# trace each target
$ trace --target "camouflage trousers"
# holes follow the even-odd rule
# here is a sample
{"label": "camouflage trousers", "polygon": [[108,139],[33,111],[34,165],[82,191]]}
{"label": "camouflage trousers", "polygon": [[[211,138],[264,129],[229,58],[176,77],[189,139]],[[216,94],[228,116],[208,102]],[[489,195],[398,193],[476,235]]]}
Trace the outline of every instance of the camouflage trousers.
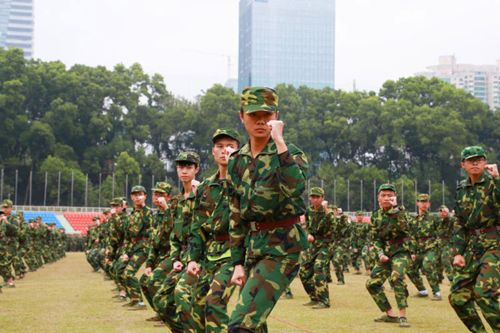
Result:
{"label": "camouflage trousers", "polygon": [[152,271],[151,275],[147,277],[144,273],[140,279],[140,283],[142,291],[146,299],[152,308],[157,312],[158,312],[153,301],[153,297],[154,297],[161,287],[165,279],[172,269],[172,261],[170,258],[166,258],[159,263]]}
{"label": "camouflage trousers", "polygon": [[229,286],[230,280],[234,271],[230,258],[214,261],[209,261],[205,266],[205,274],[200,278],[199,285],[197,289],[197,294],[203,294],[205,290],[209,290],[205,300],[205,332],[218,333],[227,332],[229,319],[227,309],[227,305],[231,296],[235,289],[233,285]]}
{"label": "camouflage trousers", "polygon": [[408,275],[411,281],[414,283],[418,290],[424,290],[425,288],[422,278],[420,274],[420,269],[424,273],[434,294],[440,291],[439,282],[440,281],[439,274],[439,257],[438,248],[431,248],[418,254],[416,259],[413,263],[408,270]]}
{"label": "camouflage trousers", "polygon": [[[361,267],[362,255],[362,253],[360,249],[356,248],[351,251],[351,264],[356,271],[359,271]],[[366,264],[365,267],[366,269]]]}
{"label": "camouflage trousers", "polygon": [[199,278],[189,275],[185,270],[181,275],[174,289],[174,297],[176,305],[176,311],[179,316],[183,330],[183,332],[196,333],[202,333],[205,331],[204,314],[204,302],[207,291],[204,291],[198,288]]}
{"label": "camouflage trousers", "polygon": [[328,244],[320,247],[313,247],[302,253],[302,261],[299,273],[299,276],[306,292],[312,301],[317,301],[329,306],[330,304],[328,283],[327,282],[327,272],[329,269],[329,252]]}
{"label": "camouflage trousers", "polygon": [[95,272],[99,271],[100,267],[99,260],[99,250],[101,249],[96,248],[92,248],[94,249],[91,249],[87,257],[87,261],[89,262]]}
{"label": "camouflage trousers", "polygon": [[147,255],[144,249],[140,249],[142,250],[137,251],[131,255],[129,255],[129,259],[125,268],[121,276],[121,281],[122,281],[127,292],[128,297],[133,301],[141,301],[143,300],[139,281],[136,276],[138,271],[147,258]]}
{"label": "camouflage trousers", "polygon": [[183,272],[177,272],[172,270],[167,276],[160,288],[153,298],[153,307],[157,312],[162,320],[173,333],[181,333],[184,331],[177,312],[175,296],[175,288]]}
{"label": "camouflage trousers", "polygon": [[127,262],[123,261],[120,254],[120,257],[119,257],[113,261],[112,268],[110,271],[112,279],[116,282],[115,283],[119,289],[123,289],[126,290],[125,284],[122,278],[124,272],[127,266]]}
{"label": "camouflage trousers", "polygon": [[372,246],[370,246],[366,245],[365,247],[364,245],[362,252],[362,256],[365,266],[367,270],[372,270],[375,265],[377,261],[377,256],[376,252]]}
{"label": "camouflage trousers", "polygon": [[268,256],[248,258],[246,260],[247,280],[241,289],[236,306],[231,314],[229,324],[229,333],[250,332],[255,332],[259,329],[267,331],[266,321],[277,301],[298,273],[300,267],[299,262],[300,253],[292,253],[285,256]]}
{"label": "camouflage trousers", "polygon": [[471,332],[487,332],[475,308],[474,302],[479,306],[485,318],[495,333],[500,332],[499,286],[500,282],[500,252],[498,246],[480,253],[474,254],[470,248],[467,248],[464,256],[466,265],[463,268],[455,267],[449,300],[457,315]]}
{"label": "camouflage trousers", "polygon": [[345,259],[345,254],[346,250],[343,246],[334,244],[334,245],[331,251],[331,261],[332,261],[336,276],[338,282],[345,283],[344,273]]}
{"label": "camouflage trousers", "polygon": [[2,276],[5,281],[6,281],[14,277],[12,273],[12,256],[5,250],[0,250],[0,276]]}
{"label": "camouflage trousers", "polygon": [[440,269],[439,269],[442,275],[443,269],[449,281],[452,282],[453,278],[452,277],[453,270],[452,263],[452,259],[450,251],[450,247],[449,245],[445,245],[441,247],[440,252]]}
{"label": "camouflage trousers", "polygon": [[383,285],[386,280],[390,279],[391,284],[394,288],[395,298],[399,309],[403,309],[408,307],[407,301],[408,293],[406,284],[404,278],[408,268],[411,262],[411,258],[409,252],[400,252],[391,257],[387,263],[383,263],[378,262],[373,269],[369,278],[366,283],[366,287],[380,310],[384,312],[392,308],[384,292]]}

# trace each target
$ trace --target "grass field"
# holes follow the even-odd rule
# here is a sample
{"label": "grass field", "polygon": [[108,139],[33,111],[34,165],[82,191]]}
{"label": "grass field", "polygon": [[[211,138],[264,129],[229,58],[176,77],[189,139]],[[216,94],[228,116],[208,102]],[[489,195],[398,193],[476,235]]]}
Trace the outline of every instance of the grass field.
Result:
{"label": "grass field", "polygon": [[[110,290],[114,287],[112,281],[105,281],[102,274],[92,272],[86,261],[83,253],[68,253],[67,257],[36,272],[28,274],[25,279],[18,281],[16,289],[4,288],[0,298],[0,332],[148,332],[168,332],[166,328],[156,327],[154,323],[143,321],[154,314],[152,310],[142,311],[129,311],[122,308],[120,303],[114,303],[111,297],[115,294]],[[324,310],[315,310],[302,306],[308,299],[298,278],[293,282],[292,287],[295,297],[291,300],[284,299],[280,300],[269,321],[269,332],[285,333],[378,332],[397,332],[406,331],[440,333],[458,333],[467,331],[455,315],[447,300],[449,285],[443,285],[443,301],[439,302],[413,297],[409,298],[409,307],[407,315],[412,328],[400,328],[395,324],[374,323],[372,319],[380,314],[364,286],[367,276],[346,274],[347,285],[341,286],[330,284],[330,294],[332,298],[332,308]],[[395,304],[393,293],[389,292],[390,303]],[[409,295],[414,295],[417,291],[411,286]]]}

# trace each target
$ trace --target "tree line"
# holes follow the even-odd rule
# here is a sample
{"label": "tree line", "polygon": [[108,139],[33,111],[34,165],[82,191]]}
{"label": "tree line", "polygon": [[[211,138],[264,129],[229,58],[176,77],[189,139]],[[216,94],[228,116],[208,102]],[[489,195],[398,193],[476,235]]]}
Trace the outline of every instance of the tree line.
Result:
{"label": "tree line", "polygon": [[[3,171],[2,197],[12,197],[16,185],[19,191],[18,204],[27,204],[31,171],[32,204],[40,204],[45,197],[47,204],[56,204],[58,197],[67,204],[72,187],[74,205],[83,205],[85,194],[88,205],[98,205],[98,197],[104,205],[111,196],[140,181],[147,186],[155,179],[168,179],[176,185],[177,181],[172,162],[178,153],[185,150],[196,150],[202,158],[202,176],[214,171],[211,155],[211,136],[217,127],[232,127],[244,133],[238,117],[239,103],[238,94],[220,85],[214,85],[192,101],[173,95],[168,89],[168,80],[158,74],[148,75],[138,63],[127,67],[120,64],[111,69],[78,65],[67,68],[63,63],[24,59],[22,50],[0,50],[0,167]],[[441,80],[421,77],[410,77],[386,81],[378,92],[362,91],[349,92],[326,88],[321,90],[280,84],[276,88],[280,98],[280,118],[286,122],[285,139],[296,144],[306,152],[310,162],[310,185],[323,185],[330,200],[345,207],[348,202],[352,209],[373,209],[373,185],[388,181],[396,182],[405,194],[407,203],[414,201],[414,192],[431,190],[433,201],[440,204],[444,195],[446,203],[452,203],[457,180],[461,178],[459,167],[461,149],[467,145],[480,144],[486,148],[489,161],[496,161],[500,142],[500,114],[469,94]],[[49,188],[45,191],[45,174]],[[361,185],[366,193],[361,196]]]}

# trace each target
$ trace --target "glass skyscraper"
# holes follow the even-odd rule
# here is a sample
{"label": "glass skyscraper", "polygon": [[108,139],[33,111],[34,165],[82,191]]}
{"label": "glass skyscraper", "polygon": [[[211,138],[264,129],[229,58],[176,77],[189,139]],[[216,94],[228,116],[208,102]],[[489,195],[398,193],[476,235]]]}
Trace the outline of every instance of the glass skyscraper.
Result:
{"label": "glass skyscraper", "polygon": [[0,0],[0,47],[15,48],[23,49],[25,57],[30,58],[33,56],[33,33],[34,29],[33,6],[33,0]]}
{"label": "glass skyscraper", "polygon": [[238,87],[240,91],[247,86],[266,86],[273,87],[280,83],[292,84],[297,87],[303,85],[313,88],[334,87],[335,63],[335,0],[240,0],[239,7],[239,60]]}

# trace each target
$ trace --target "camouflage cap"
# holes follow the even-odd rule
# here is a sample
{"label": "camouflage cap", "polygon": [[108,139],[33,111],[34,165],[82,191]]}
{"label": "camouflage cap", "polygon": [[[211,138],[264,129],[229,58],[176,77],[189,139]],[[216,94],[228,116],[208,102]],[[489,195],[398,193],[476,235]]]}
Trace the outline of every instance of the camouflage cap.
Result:
{"label": "camouflage cap", "polygon": [[421,202],[429,201],[430,197],[429,198],[429,194],[425,193],[422,193],[417,196],[417,201],[423,201]]}
{"label": "camouflage cap", "polygon": [[356,216],[364,216],[364,213],[361,211],[357,211],[356,214]]}
{"label": "camouflage cap", "polygon": [[92,219],[92,221],[100,221],[100,217],[98,216],[94,216]]}
{"label": "camouflage cap", "polygon": [[112,211],[108,208],[105,208],[103,211],[104,214],[108,214]]}
{"label": "camouflage cap", "polygon": [[396,189],[395,185],[390,183],[384,183],[386,184],[381,184],[378,189],[377,193],[378,193],[384,190],[388,190],[390,191],[397,192]]}
{"label": "camouflage cap", "polygon": [[214,133],[212,137],[212,142],[215,143],[217,138],[221,136],[226,136],[231,138],[235,140],[239,143],[240,143],[239,135],[238,134],[235,130],[224,128],[218,128]]}
{"label": "camouflage cap", "polygon": [[167,182],[157,182],[152,190],[154,192],[165,193],[170,194],[172,190],[172,186]]}
{"label": "camouflage cap", "polygon": [[147,193],[145,187],[141,185],[137,185],[133,186],[130,193],[135,193],[140,192]]}
{"label": "camouflage cap", "polygon": [[8,208],[13,207],[13,203],[12,200],[8,199],[4,199],[6,200],[3,200],[2,204],[2,208]]}
{"label": "camouflage cap", "polygon": [[182,152],[176,157],[175,162],[187,162],[192,163],[198,166],[200,163],[200,159],[199,155],[195,152]]}
{"label": "camouflage cap", "polygon": [[324,190],[320,187],[312,187],[309,192],[309,195],[312,196],[324,196]]}
{"label": "camouflage cap", "polygon": [[442,205],[439,207],[439,211],[446,210],[448,210],[448,207],[446,205]]}
{"label": "camouflage cap", "polygon": [[121,206],[123,203],[123,198],[121,197],[117,197],[113,198],[110,202],[110,205],[113,206]]}
{"label": "camouflage cap", "polygon": [[484,150],[481,146],[471,146],[464,148],[461,153],[461,157],[462,161],[465,160],[475,157],[476,157],[480,156],[485,158],[486,160],[486,154]]}
{"label": "camouflage cap", "polygon": [[278,105],[279,99],[276,91],[270,88],[266,87],[248,87],[243,90],[240,99],[241,110],[246,113],[251,113],[259,111],[278,112]]}

